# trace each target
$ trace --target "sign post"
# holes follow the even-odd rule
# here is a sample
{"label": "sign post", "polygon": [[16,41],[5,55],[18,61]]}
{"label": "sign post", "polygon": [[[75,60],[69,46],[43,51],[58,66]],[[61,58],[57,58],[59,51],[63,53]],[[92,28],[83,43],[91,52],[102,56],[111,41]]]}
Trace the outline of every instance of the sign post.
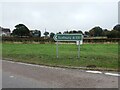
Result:
{"label": "sign post", "polygon": [[80,58],[80,42],[79,40],[78,51],[78,58]]}
{"label": "sign post", "polygon": [[58,40],[57,42],[56,49],[56,54],[58,59]]}
{"label": "sign post", "polygon": [[53,38],[56,42],[57,40],[56,49],[56,55],[58,59],[58,41],[79,41],[78,50],[78,58],[80,58],[80,41],[84,40],[83,39],[83,35],[81,34],[56,34],[56,36],[55,34]]}

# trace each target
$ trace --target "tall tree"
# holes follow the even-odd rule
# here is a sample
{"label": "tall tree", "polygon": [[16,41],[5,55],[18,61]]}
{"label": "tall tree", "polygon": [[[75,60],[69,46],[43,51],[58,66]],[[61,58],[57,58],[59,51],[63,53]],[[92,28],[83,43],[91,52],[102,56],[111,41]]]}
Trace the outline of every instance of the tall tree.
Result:
{"label": "tall tree", "polygon": [[15,28],[12,33],[14,36],[22,36],[20,37],[25,36],[30,36],[30,32],[28,28],[23,24],[19,24],[15,26]]}
{"label": "tall tree", "polygon": [[94,37],[98,36],[102,36],[102,32],[103,32],[102,28],[101,28],[98,26],[93,28],[89,31],[90,35],[90,36],[94,36]]}
{"label": "tall tree", "polygon": [[120,24],[118,24],[112,28],[114,29],[112,30],[116,30],[120,32]]}
{"label": "tall tree", "polygon": [[55,34],[52,32],[50,34],[50,38],[53,38]]}

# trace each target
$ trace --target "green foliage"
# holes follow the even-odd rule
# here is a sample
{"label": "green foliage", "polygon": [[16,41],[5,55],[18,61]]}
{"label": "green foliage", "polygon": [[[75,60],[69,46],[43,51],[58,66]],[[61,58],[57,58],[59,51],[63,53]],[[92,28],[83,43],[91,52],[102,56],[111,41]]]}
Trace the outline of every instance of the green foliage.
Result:
{"label": "green foliage", "polygon": [[107,36],[109,38],[120,38],[120,32],[116,30],[113,30],[109,32]]}
{"label": "green foliage", "polygon": [[120,38],[120,24],[118,24],[112,28],[114,29],[110,31],[106,30],[108,29],[102,30],[102,28],[98,27],[96,27],[92,28],[89,32],[90,36],[96,37],[97,36],[105,36],[109,38]]}
{"label": "green foliage", "polygon": [[[85,34],[87,38],[88,36],[95,37],[101,37],[105,36],[103,37],[114,38],[120,38],[120,24],[118,24],[112,28],[114,29],[110,31],[109,31],[106,29],[103,30],[101,27],[97,26],[88,31],[84,31],[86,32],[84,34]],[[15,26],[15,28],[12,33],[13,36],[22,37],[26,37],[30,36],[31,33],[31,36],[36,37],[41,37],[41,32],[37,30],[33,31],[35,32],[30,33],[29,29],[23,24],[19,24]],[[75,34],[80,33],[78,34],[83,34],[83,33],[81,30],[75,31],[77,30],[72,30],[70,31],[64,31],[63,34]],[[45,31],[44,34],[46,37],[49,35],[49,32]],[[51,34],[50,32],[50,37],[53,38],[54,34],[54,32],[52,32]],[[60,31],[58,34],[62,34]]]}
{"label": "green foliage", "polygon": [[64,34],[82,34],[84,33],[80,30],[76,31],[77,30],[73,30],[69,31],[64,31]]}
{"label": "green foliage", "polygon": [[[43,43],[49,42],[50,43],[54,43],[55,41],[54,40],[50,38],[44,39],[44,37],[35,37],[37,38],[31,37],[21,37],[23,38],[19,37],[2,37],[2,42],[14,42],[12,43],[17,42],[23,42],[23,41],[27,42],[31,42],[32,44],[32,42]],[[116,43],[120,41],[120,38],[112,38],[110,39],[108,38],[96,37],[94,38],[90,39],[92,38],[88,38],[84,39],[86,38],[83,39],[84,43],[103,43],[112,42],[110,43],[116,42]],[[66,41],[65,43],[72,43],[67,41]]]}
{"label": "green foliage", "polygon": [[55,34],[52,32],[50,34],[50,38],[53,38]]}
{"label": "green foliage", "polygon": [[83,34],[84,33],[80,30],[79,29],[77,33]]}
{"label": "green foliage", "polygon": [[99,26],[97,27],[92,28],[89,32],[90,36],[96,37],[97,36],[102,36],[102,32],[103,32],[102,28],[100,28]]}
{"label": "green foliage", "polygon": [[49,32],[45,31],[44,34],[46,36],[50,35],[49,34]]}
{"label": "green foliage", "polygon": [[102,36],[109,36],[107,35],[111,32],[106,29],[104,29],[102,33]]}
{"label": "green foliage", "polygon": [[12,33],[13,36],[22,36],[20,37],[25,36],[30,36],[30,32],[28,28],[23,24],[19,24],[15,26],[15,28]]}
{"label": "green foliage", "polygon": [[63,34],[60,32],[56,33],[59,34]]}
{"label": "green foliage", "polygon": [[63,34],[68,34],[69,32],[68,31],[64,31]]}
{"label": "green foliage", "polygon": [[89,32],[87,31],[84,32],[85,35],[89,35]]}
{"label": "green foliage", "polygon": [[118,25],[114,26],[113,30],[119,31],[120,33],[120,24],[116,24]]}

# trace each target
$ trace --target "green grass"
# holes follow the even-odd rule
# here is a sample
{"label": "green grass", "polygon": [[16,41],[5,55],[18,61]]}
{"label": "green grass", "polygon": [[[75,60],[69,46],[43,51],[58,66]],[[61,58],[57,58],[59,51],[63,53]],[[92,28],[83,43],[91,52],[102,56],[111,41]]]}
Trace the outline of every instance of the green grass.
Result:
{"label": "green grass", "polygon": [[57,60],[56,55],[56,45],[54,44],[13,44],[3,43],[2,46],[2,55],[4,59],[6,58],[13,59],[15,61],[27,62],[32,63],[39,64],[50,65],[57,66],[55,65],[70,66],[75,66],[79,67],[83,66],[85,67],[89,65],[96,65],[96,67],[100,68],[104,68],[117,69],[118,67],[118,44],[85,44],[81,45],[80,50],[80,59],[77,58],[78,52],[78,46],[71,44],[63,44],[59,45],[59,57]]}

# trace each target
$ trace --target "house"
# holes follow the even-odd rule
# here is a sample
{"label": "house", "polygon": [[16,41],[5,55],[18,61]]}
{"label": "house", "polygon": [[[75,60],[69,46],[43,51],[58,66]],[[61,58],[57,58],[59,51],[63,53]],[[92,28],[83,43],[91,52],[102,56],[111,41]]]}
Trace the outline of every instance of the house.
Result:
{"label": "house", "polygon": [[41,31],[37,30],[30,30],[30,35],[33,37],[41,37]]}
{"label": "house", "polygon": [[4,28],[0,27],[0,36],[10,36],[10,29],[8,28]]}
{"label": "house", "polygon": [[90,35],[84,35],[86,34],[82,35],[86,38],[90,37],[88,36]]}

